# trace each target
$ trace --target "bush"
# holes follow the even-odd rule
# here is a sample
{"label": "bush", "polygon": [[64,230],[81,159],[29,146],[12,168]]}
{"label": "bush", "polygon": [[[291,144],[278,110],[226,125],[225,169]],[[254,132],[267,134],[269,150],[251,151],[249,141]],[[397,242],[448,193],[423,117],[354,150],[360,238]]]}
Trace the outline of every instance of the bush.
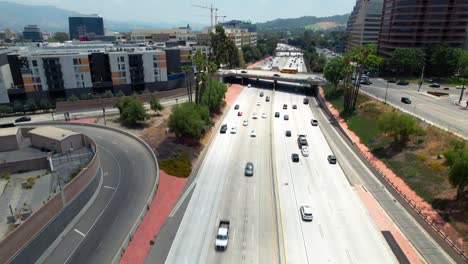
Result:
{"label": "bush", "polygon": [[416,142],[417,145],[419,145],[423,143],[424,143],[425,140],[423,139],[425,138],[419,137]]}
{"label": "bush", "polygon": [[36,178],[32,176],[31,176],[26,179],[27,183],[26,187],[27,189],[31,189],[34,186]]}
{"label": "bush", "polygon": [[79,101],[79,98],[75,95],[70,95],[72,96],[68,97],[68,101],[70,102]]}
{"label": "bush", "polygon": [[183,153],[178,153],[173,157],[168,159],[160,160],[158,162],[161,170],[171,175],[179,177],[183,177],[185,178],[189,176],[191,172],[192,168],[191,163],[189,156],[186,152],[181,152]]}
{"label": "bush", "polygon": [[114,95],[117,97],[123,97],[126,95],[122,92],[124,91],[120,91],[116,94]]}
{"label": "bush", "polygon": [[379,128],[382,132],[386,133],[393,138],[393,142],[395,146],[401,147],[405,146],[411,135],[419,133],[421,129],[418,125],[413,117],[409,115],[396,112],[387,112],[382,115],[378,121]]}
{"label": "bush", "polygon": [[23,112],[24,110],[24,105],[19,101],[15,101],[13,105],[13,111],[16,112]]}
{"label": "bush", "polygon": [[44,110],[48,110],[52,108],[52,106],[49,101],[50,100],[48,100],[44,98],[40,100],[39,103],[39,108]]}
{"label": "bush", "polygon": [[120,119],[125,125],[132,126],[136,125],[136,124],[149,118],[144,107],[143,103],[135,97],[125,97],[121,99],[116,103],[115,107],[119,109],[120,115]]}
{"label": "bush", "polygon": [[81,94],[80,97],[81,100],[89,100],[89,98],[88,94]]}
{"label": "bush", "polygon": [[427,156],[421,153],[417,153],[419,154],[416,154],[417,159],[423,162],[427,160],[428,158]]}
{"label": "bush", "polygon": [[102,95],[101,93],[101,98],[110,98],[114,97],[114,95],[112,91],[108,90],[106,90]]}
{"label": "bush", "polygon": [[0,105],[0,114],[6,114],[11,113],[13,112],[13,108],[11,106],[7,105]]}
{"label": "bush", "polygon": [[8,172],[0,172],[0,178],[4,179],[5,180],[9,180],[11,178],[11,174]]}
{"label": "bush", "polygon": [[429,166],[439,172],[442,172],[444,169],[444,165],[440,162],[434,160],[430,160],[428,163]]}
{"label": "bush", "polygon": [[199,139],[200,138],[205,127],[211,124],[208,108],[206,106],[198,105],[191,103],[183,103],[174,107],[168,121],[168,126],[171,131],[175,133],[178,138],[187,137],[195,139]]}
{"label": "bush", "polygon": [[222,83],[217,80],[212,78],[213,79],[210,79],[206,85],[206,88],[202,95],[201,102],[208,107],[211,112],[215,112],[219,111],[219,110],[222,105],[224,101],[224,97],[227,90],[227,89],[226,85]]}
{"label": "bush", "polygon": [[28,111],[35,111],[39,108],[38,107],[34,98],[29,98],[26,102],[25,106],[23,107]]}
{"label": "bush", "polygon": [[158,112],[158,111],[162,111],[164,108],[161,104],[158,98],[157,98],[153,96],[150,101],[150,107],[153,111]]}

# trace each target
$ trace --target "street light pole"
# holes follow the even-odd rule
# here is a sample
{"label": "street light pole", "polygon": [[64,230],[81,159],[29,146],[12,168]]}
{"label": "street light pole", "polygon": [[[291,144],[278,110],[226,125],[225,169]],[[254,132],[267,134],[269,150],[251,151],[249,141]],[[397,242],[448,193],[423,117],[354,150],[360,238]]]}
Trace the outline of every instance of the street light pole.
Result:
{"label": "street light pole", "polygon": [[423,81],[423,79],[425,66],[424,64],[421,72],[421,75],[418,89],[418,93],[420,91]]}
{"label": "street light pole", "polygon": [[387,95],[389,83],[387,79],[386,88],[385,95],[384,104],[387,104]]}
{"label": "street light pole", "polygon": [[463,76],[463,82],[460,96],[459,101],[459,103],[460,105],[463,98],[463,95],[465,88],[464,84],[465,86],[465,79]]}

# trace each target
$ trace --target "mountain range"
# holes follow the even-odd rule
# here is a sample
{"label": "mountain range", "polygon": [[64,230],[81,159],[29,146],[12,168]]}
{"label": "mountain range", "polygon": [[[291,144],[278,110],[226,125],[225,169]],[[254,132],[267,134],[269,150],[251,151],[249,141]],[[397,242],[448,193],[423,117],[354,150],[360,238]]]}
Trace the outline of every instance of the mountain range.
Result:
{"label": "mountain range", "polygon": [[305,16],[298,18],[274,19],[276,20],[269,21],[262,23],[257,23],[257,30],[261,32],[264,31],[285,30],[300,29],[325,29],[337,27],[344,27],[346,24],[350,14],[346,14],[342,15],[337,15],[326,17]]}

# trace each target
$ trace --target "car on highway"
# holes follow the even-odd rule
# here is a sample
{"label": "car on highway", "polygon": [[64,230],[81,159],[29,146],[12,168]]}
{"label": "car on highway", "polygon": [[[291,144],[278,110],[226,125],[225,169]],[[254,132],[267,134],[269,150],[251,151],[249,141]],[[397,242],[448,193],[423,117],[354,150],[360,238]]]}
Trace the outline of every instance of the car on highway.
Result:
{"label": "car on highway", "polygon": [[299,155],[297,153],[293,153],[291,156],[293,162],[299,162]]}
{"label": "car on highway", "polygon": [[266,96],[266,100],[264,101],[269,102],[270,101],[270,97],[268,96]]}
{"label": "car on highway", "polygon": [[218,227],[217,234],[215,242],[215,249],[221,251],[222,251],[226,250],[228,245],[229,235],[230,221],[228,220],[221,220]]}
{"label": "car on highway", "polygon": [[280,77],[280,75],[279,74],[275,74],[272,76],[276,77]]}
{"label": "car on highway", "polygon": [[262,117],[261,115],[262,118],[266,118],[266,113],[262,113]]}
{"label": "car on highway", "polygon": [[402,102],[406,104],[411,104],[411,100],[407,97],[401,97],[401,102]]}
{"label": "car on highway", "polygon": [[307,146],[303,146],[301,149],[301,152],[304,157],[308,157],[309,155],[309,148]]}
{"label": "car on highway", "polygon": [[258,100],[256,104],[258,106],[260,106],[260,102]]}
{"label": "car on highway", "polygon": [[16,123],[25,122],[31,121],[31,117],[25,116],[15,119],[15,121]]}
{"label": "car on highway", "polygon": [[256,137],[256,133],[255,130],[251,130],[250,135],[250,137]]}
{"label": "car on highway", "polygon": [[285,134],[287,138],[288,137],[291,137],[291,131],[290,130],[286,130]]}
{"label": "car on highway", "polygon": [[302,220],[305,221],[311,221],[313,220],[313,216],[311,207],[307,205],[302,205],[300,208],[300,212]]}
{"label": "car on highway", "polygon": [[308,146],[308,142],[307,141],[306,135],[300,134],[302,135],[298,135],[297,141],[299,148],[301,148],[305,146]]}
{"label": "car on highway", "polygon": [[311,122],[312,126],[318,126],[318,121],[315,119],[311,119]]}
{"label": "car on highway", "polygon": [[288,115],[284,115],[284,120],[289,120],[289,116]]}
{"label": "car on highway", "polygon": [[243,126],[248,126],[248,121],[246,118],[243,122]]}
{"label": "car on highway", "polygon": [[397,85],[401,85],[405,86],[409,84],[409,82],[407,81],[402,80],[398,80],[396,83]]}
{"label": "car on highway", "polygon": [[293,104],[295,105],[292,105],[292,109],[297,109],[297,105]]}
{"label": "car on highway", "polygon": [[254,170],[254,166],[252,162],[247,162],[245,168],[245,176],[253,176]]}
{"label": "car on highway", "polygon": [[223,124],[220,129],[220,133],[224,134],[225,133],[226,133],[228,128],[227,125],[228,124]]}
{"label": "car on highway", "polygon": [[236,110],[238,110],[240,106],[238,105],[240,104],[236,104],[234,108]]}
{"label": "car on highway", "polygon": [[252,117],[253,119],[257,119],[257,114],[258,113],[254,112]]}
{"label": "car on highway", "polygon": [[303,100],[303,104],[308,104],[309,103],[309,99],[308,98],[304,98]]}
{"label": "car on highway", "polygon": [[279,112],[275,112],[275,116],[276,118],[280,117],[280,113]]}
{"label": "car on highway", "polygon": [[287,109],[287,104],[283,104],[283,109],[287,110],[285,109]]}
{"label": "car on highway", "polygon": [[242,71],[240,72],[244,74],[248,72],[244,70],[242,70]]}
{"label": "car on highway", "polygon": [[264,92],[261,92],[260,95],[260,97],[263,97],[264,96]]}
{"label": "car on highway", "polygon": [[434,83],[436,82],[432,83],[428,86],[430,87],[435,88],[440,88],[440,84],[438,83]]}
{"label": "car on highway", "polygon": [[333,155],[329,155],[328,154],[327,159],[330,164],[336,164],[336,157]]}
{"label": "car on highway", "polygon": [[248,88],[251,88],[251,84],[248,84]]}
{"label": "car on highway", "polygon": [[242,116],[242,114],[243,114],[240,110],[237,115],[238,116]]}
{"label": "car on highway", "polygon": [[237,128],[238,127],[234,126],[232,127],[231,128],[230,134],[231,133],[232,134],[236,134],[237,132]]}

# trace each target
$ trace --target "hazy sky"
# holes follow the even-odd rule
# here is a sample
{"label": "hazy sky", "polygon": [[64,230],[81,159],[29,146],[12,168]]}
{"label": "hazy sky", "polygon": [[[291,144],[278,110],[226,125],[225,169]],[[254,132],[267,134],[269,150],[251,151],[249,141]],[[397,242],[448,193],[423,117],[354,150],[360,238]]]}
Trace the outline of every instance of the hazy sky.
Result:
{"label": "hazy sky", "polygon": [[193,7],[193,5],[208,5],[212,3],[214,7],[219,8],[218,15],[227,15],[227,20],[234,19],[250,20],[253,22],[262,22],[278,18],[292,18],[304,16],[327,16],[347,13],[351,12],[355,2],[354,0],[229,0],[213,0],[209,2],[205,0],[8,0],[10,1],[25,4],[41,5],[48,4],[61,8],[79,12],[85,14],[97,13],[106,19],[121,21],[167,22],[174,23],[181,21],[189,21],[208,24],[210,23],[209,10]]}

